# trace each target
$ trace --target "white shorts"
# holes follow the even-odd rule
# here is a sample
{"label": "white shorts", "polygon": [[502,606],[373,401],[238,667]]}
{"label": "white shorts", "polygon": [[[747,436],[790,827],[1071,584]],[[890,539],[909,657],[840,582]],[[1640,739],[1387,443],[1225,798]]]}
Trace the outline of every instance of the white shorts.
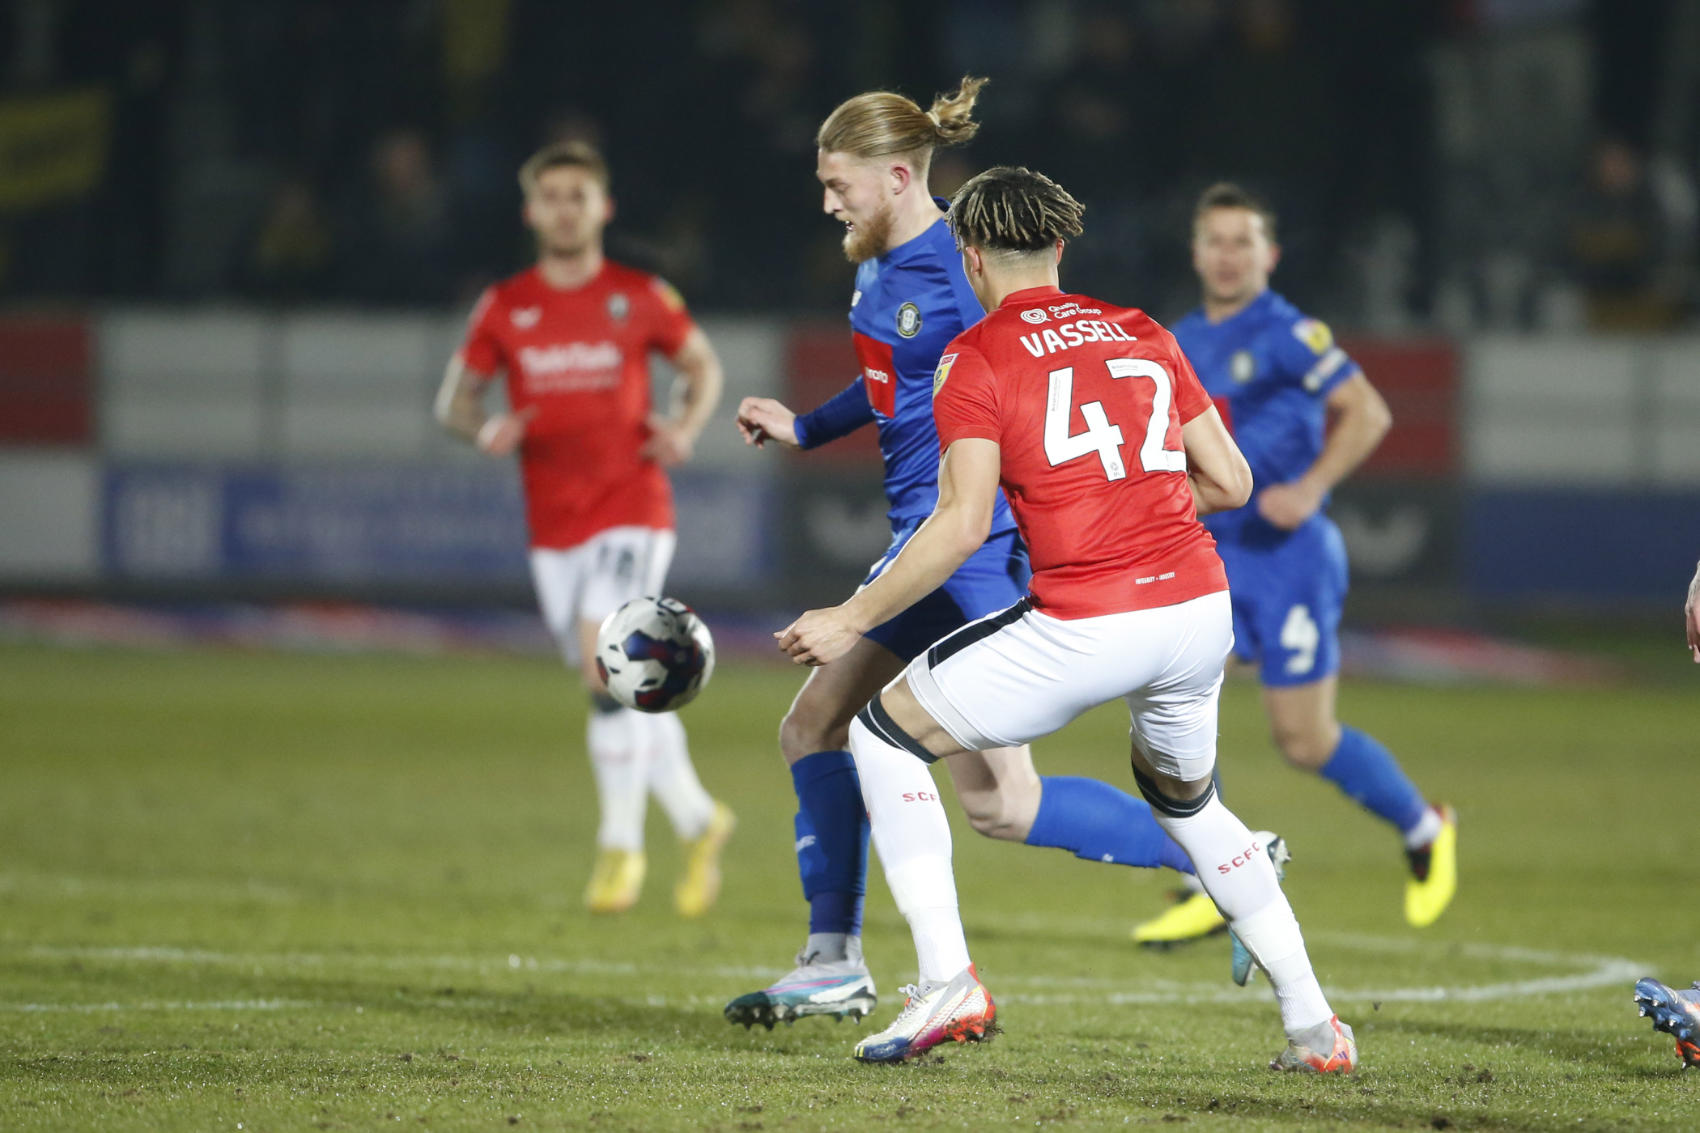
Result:
{"label": "white shorts", "polygon": [[568,663],[576,665],[579,659],[579,625],[586,620],[598,623],[615,609],[634,598],[660,595],[676,544],[675,532],[635,526],[607,528],[579,545],[565,549],[532,548],[529,557],[534,586],[545,622]]}
{"label": "white shorts", "polygon": [[964,747],[973,750],[1021,745],[1058,730],[1087,710],[1120,696],[1130,708],[1132,738],[1155,771],[1187,782],[1207,778],[1215,765],[1218,700],[1225,662],[1233,643],[1230,597],[1225,590],[1171,606],[1075,620],[1061,620],[1029,609],[1025,601],[946,636],[908,666],[905,675],[921,706]]}

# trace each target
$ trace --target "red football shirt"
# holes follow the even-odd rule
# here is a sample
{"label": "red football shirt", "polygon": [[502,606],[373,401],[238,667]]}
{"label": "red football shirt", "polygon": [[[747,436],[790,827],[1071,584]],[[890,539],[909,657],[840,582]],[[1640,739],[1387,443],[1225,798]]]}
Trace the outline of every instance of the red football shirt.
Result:
{"label": "red football shirt", "polygon": [[1046,287],[1018,291],[947,346],[935,375],[934,413],[942,450],[958,439],[983,438],[1000,444],[1001,481],[1032,559],[1032,606],[1057,618],[1074,619],[1169,605],[1227,589],[1226,575],[1212,538],[1198,520],[1187,483],[1180,427],[1210,407],[1211,402],[1171,334],[1143,313]]}
{"label": "red football shirt", "polygon": [[694,325],[678,293],[657,277],[607,261],[596,277],[576,289],[559,289],[549,285],[535,267],[487,289],[474,310],[460,356],[467,368],[486,380],[505,372],[509,402],[515,412],[532,411],[519,454],[532,546],[570,548],[609,527],[630,525],[669,530],[674,524],[670,489],[662,468],[638,454],[650,434],[646,422],[651,406],[650,352],[675,355]]}

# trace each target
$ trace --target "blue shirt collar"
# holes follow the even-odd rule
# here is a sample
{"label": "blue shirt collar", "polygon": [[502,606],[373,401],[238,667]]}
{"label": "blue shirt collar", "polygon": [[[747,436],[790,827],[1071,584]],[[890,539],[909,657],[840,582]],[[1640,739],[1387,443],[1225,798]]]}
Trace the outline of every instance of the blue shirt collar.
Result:
{"label": "blue shirt collar", "polygon": [[[953,254],[955,250],[954,236],[945,217],[941,217],[917,236],[876,258],[881,266],[898,266],[924,256],[936,256],[943,250]],[[943,198],[934,196],[932,201],[942,209],[948,210],[949,202]]]}
{"label": "blue shirt collar", "polygon": [[1229,326],[1256,313],[1262,312],[1274,302],[1275,294],[1271,288],[1267,288],[1239,311],[1220,322],[1211,322],[1202,303],[1196,310],[1197,317],[1211,328],[1221,328]]}

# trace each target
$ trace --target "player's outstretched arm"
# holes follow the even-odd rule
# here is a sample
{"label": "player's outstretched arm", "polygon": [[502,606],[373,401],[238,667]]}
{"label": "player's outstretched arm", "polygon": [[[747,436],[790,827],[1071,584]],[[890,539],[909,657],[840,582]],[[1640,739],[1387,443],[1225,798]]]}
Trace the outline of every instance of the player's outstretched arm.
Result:
{"label": "player's outstretched arm", "polygon": [[762,447],[769,439],[791,448],[801,447],[795,428],[796,415],[779,401],[770,398],[746,397],[740,403],[737,414],[737,424],[740,434],[747,445]]}
{"label": "player's outstretched arm", "polygon": [[1258,508],[1264,518],[1281,529],[1295,529],[1316,512],[1327,494],[1371,454],[1391,427],[1392,415],[1384,399],[1361,372],[1337,386],[1326,399],[1329,427],[1321,454],[1303,476],[1288,484],[1268,485],[1259,497]]}
{"label": "player's outstretched arm", "polygon": [[482,395],[488,381],[466,367],[460,355],[456,354],[449,362],[434,404],[434,416],[446,431],[471,443],[490,456],[507,456],[517,449],[533,410],[488,416],[483,407]]}
{"label": "player's outstretched arm", "polygon": [[1684,610],[1686,627],[1687,643],[1691,651],[1695,663],[1700,663],[1700,564],[1697,564],[1696,573],[1690,584]]}
{"label": "player's outstretched arm", "polygon": [[790,447],[810,449],[851,433],[875,420],[862,377],[858,377],[843,390],[815,409],[803,415],[795,414],[780,402],[767,398],[746,398],[739,407],[739,428],[747,444],[759,447],[770,438]]}
{"label": "player's outstretched arm", "polygon": [[1249,466],[1213,405],[1182,426],[1182,440],[1188,463],[1188,484],[1193,494],[1197,514],[1201,516],[1243,506],[1250,497],[1253,484]]}
{"label": "player's outstretched arm", "polygon": [[940,465],[938,502],[935,509],[884,572],[845,603],[828,609],[809,611],[775,636],[780,648],[800,664],[824,665],[846,654],[860,636],[898,614],[941,586],[984,542],[990,530],[999,480],[1001,455],[998,443],[984,438],[965,438],[951,443]]}
{"label": "player's outstretched arm", "polygon": [[694,450],[694,444],[707,424],[719,402],[724,384],[723,368],[709,340],[700,327],[694,327],[670,360],[680,375],[675,391],[673,412],[670,416],[652,415],[648,423],[652,433],[643,450],[643,455],[665,466],[673,466],[687,461]]}

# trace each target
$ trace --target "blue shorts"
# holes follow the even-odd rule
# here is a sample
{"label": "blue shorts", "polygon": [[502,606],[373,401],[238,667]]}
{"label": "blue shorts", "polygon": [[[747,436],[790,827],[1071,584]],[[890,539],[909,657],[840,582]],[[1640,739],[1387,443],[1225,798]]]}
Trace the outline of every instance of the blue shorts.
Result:
{"label": "blue shorts", "polygon": [[[908,662],[948,634],[981,617],[1008,608],[1025,597],[1031,574],[1027,552],[1015,529],[993,534],[966,562],[937,589],[906,610],[864,635]],[[871,567],[863,586],[873,581],[892,562],[923,521],[914,519],[897,530],[885,554]]]}
{"label": "blue shorts", "polygon": [[1218,538],[1218,551],[1226,567],[1232,603],[1235,657],[1258,665],[1262,683],[1270,688],[1309,684],[1337,673],[1339,666],[1339,624],[1349,581],[1344,543],[1336,524],[1320,513],[1291,533],[1279,532],[1265,524],[1248,524],[1238,532],[1239,538]]}

